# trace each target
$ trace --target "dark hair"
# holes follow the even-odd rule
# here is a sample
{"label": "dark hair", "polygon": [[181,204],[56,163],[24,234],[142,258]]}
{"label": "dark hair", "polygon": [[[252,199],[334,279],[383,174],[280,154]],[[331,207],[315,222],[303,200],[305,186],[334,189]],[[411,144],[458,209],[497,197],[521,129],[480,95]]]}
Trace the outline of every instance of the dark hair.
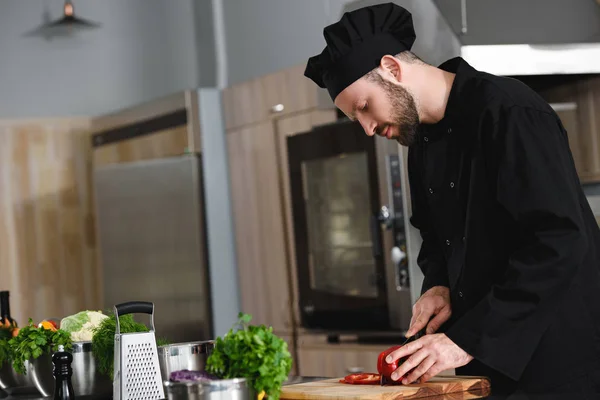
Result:
{"label": "dark hair", "polygon": [[[427,65],[427,63],[425,62],[416,55],[410,51],[403,51],[403,52],[396,54],[394,57],[402,61],[413,64],[418,64]],[[375,81],[376,83],[379,76],[377,70],[378,66],[365,75],[365,78],[370,81]]]}
{"label": "dark hair", "polygon": [[411,51],[403,51],[403,52],[396,54],[395,57],[401,60],[409,63],[413,63],[426,64],[424,61]]}

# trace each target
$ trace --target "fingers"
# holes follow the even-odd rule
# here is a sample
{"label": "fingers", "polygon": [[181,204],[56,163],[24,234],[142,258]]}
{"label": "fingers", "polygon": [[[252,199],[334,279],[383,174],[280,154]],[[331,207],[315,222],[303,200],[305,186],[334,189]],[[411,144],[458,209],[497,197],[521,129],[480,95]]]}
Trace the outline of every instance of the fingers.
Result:
{"label": "fingers", "polygon": [[414,335],[426,326],[430,319],[433,313],[433,310],[421,309],[416,317],[413,317],[415,322],[411,322],[411,325],[408,330],[405,336],[409,337]]}
{"label": "fingers", "polygon": [[[419,365],[402,380],[402,384],[409,384],[415,382],[425,375],[435,363],[435,357],[427,356]],[[419,382],[420,384],[425,382],[422,378]]]}
{"label": "fingers", "polygon": [[394,371],[391,376],[392,380],[396,381],[407,375],[409,371],[421,366],[419,365],[428,357],[428,352],[422,350],[415,353],[411,356]]}
{"label": "fingers", "polygon": [[444,307],[429,323],[426,330],[426,334],[431,334],[437,332],[440,327],[444,323],[450,318],[451,314],[451,307]]}
{"label": "fingers", "polygon": [[439,367],[439,363],[434,363],[425,374],[423,374],[421,378],[419,383],[424,383],[428,381],[433,377],[437,375],[441,372],[443,371],[443,369]]}
{"label": "fingers", "polygon": [[386,357],[386,362],[391,363],[401,358],[404,358],[409,356],[416,352],[422,348],[424,342],[422,338],[403,346],[398,349],[393,351]]}
{"label": "fingers", "polygon": [[423,295],[415,304],[413,308],[413,314],[406,336],[412,336],[428,325],[432,316],[442,313],[443,315],[428,329],[426,333],[435,333],[443,323],[448,320],[451,314],[451,306],[442,295],[429,294],[431,295]]}

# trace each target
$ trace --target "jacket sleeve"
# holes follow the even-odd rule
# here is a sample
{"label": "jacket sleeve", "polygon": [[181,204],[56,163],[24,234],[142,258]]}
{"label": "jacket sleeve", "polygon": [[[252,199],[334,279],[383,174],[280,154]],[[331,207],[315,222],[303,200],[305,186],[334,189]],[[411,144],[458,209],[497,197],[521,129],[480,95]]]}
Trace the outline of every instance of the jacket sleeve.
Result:
{"label": "jacket sleeve", "polygon": [[490,182],[495,188],[497,203],[517,229],[511,233],[519,238],[520,245],[510,253],[502,281],[493,286],[490,292],[477,304],[460,318],[446,333],[449,338],[477,360],[515,380],[519,379],[551,321],[553,307],[568,289],[585,254],[588,245],[579,198],[580,185],[571,155],[566,134],[558,118],[553,113],[513,106],[502,112],[502,117],[484,134],[491,134],[492,141],[485,147],[486,157],[490,160],[489,171]]}
{"label": "jacket sleeve", "polygon": [[419,230],[422,240],[421,248],[417,259],[417,263],[424,275],[423,283],[421,293],[423,293],[435,286],[449,286],[449,284],[446,261],[438,239],[431,227],[429,217],[427,199],[423,197],[424,189],[421,184],[419,164],[417,160],[419,150],[413,147],[409,150],[408,163],[410,194],[412,213],[410,221],[413,226]]}

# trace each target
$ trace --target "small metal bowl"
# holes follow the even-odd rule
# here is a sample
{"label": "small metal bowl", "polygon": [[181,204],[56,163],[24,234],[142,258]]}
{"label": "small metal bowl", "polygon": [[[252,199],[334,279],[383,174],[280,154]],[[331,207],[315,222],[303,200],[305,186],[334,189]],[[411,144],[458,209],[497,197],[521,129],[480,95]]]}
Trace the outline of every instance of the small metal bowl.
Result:
{"label": "small metal bowl", "polygon": [[35,385],[33,380],[31,371],[32,369],[31,364],[26,360],[24,364],[25,366],[26,374],[21,374],[17,373],[9,362],[4,362],[0,368],[0,388],[11,394],[15,389],[35,389]]}
{"label": "small metal bowl", "polygon": [[236,379],[213,380],[203,380],[195,382],[178,382],[164,381],[163,384],[165,391],[165,397],[169,400],[221,400],[225,399],[232,400],[254,400],[258,397],[255,392],[247,383],[246,378],[234,378]]}
{"label": "small metal bowl", "polygon": [[[97,364],[92,352],[92,341],[85,341],[83,342],[74,342],[72,352],[73,357],[72,366],[73,374],[71,380],[74,392],[76,397],[84,396],[105,397],[112,395],[113,383],[109,377],[101,374],[97,367]],[[31,362],[32,368],[31,369],[33,380],[37,389],[43,397],[48,397],[54,395],[54,382],[52,356],[51,354],[44,354]]]}
{"label": "small metal bowl", "polygon": [[186,342],[160,346],[157,348],[159,364],[161,375],[163,381],[168,381],[172,372],[181,370],[200,371],[205,371],[206,361],[214,348],[215,341],[211,340],[206,341]]}

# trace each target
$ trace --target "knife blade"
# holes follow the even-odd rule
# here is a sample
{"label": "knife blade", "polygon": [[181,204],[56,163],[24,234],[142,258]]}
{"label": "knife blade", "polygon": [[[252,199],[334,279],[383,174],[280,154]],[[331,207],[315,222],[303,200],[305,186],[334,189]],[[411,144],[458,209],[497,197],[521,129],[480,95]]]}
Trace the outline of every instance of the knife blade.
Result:
{"label": "knife blade", "polygon": [[410,342],[411,342],[418,339],[426,334],[426,328],[423,328],[414,335],[410,336],[411,337],[406,337],[406,339],[401,345],[403,346]]}

